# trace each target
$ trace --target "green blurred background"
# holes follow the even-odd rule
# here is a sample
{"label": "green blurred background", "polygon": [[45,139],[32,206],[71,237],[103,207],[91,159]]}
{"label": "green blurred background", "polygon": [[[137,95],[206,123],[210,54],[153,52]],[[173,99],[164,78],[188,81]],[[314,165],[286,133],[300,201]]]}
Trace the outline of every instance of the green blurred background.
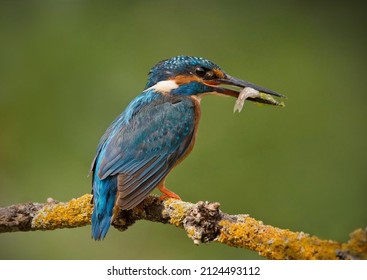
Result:
{"label": "green blurred background", "polygon": [[[215,62],[231,75],[265,86],[288,96],[285,108],[260,107],[247,102],[241,114],[233,114],[234,98],[206,97],[202,103],[202,118],[197,142],[193,153],[169,176],[167,185],[185,200],[195,202],[200,200],[219,201],[223,211],[234,214],[247,213],[271,225],[314,234],[322,238],[346,241],[351,230],[367,226],[366,73],[366,7],[361,4],[311,1],[228,1],[211,1],[0,1],[0,206],[31,201],[44,203],[48,196],[63,202],[91,191],[91,179],[86,177],[100,137],[109,124],[144,87],[148,70],[160,60],[181,54],[202,56]],[[90,227],[42,232],[0,234],[0,259],[260,259],[256,253],[217,244],[195,246],[182,231],[171,226],[146,222],[139,222],[123,234],[112,228],[104,242],[93,242],[90,237]]]}

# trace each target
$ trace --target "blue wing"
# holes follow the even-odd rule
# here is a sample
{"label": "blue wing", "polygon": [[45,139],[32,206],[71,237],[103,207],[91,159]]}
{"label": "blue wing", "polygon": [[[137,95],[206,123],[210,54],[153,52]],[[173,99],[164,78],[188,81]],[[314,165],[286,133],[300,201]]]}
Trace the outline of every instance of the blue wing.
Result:
{"label": "blue wing", "polygon": [[130,209],[138,204],[156,187],[162,182],[169,172],[184,155],[192,142],[195,132],[195,102],[189,97],[162,96],[141,106],[129,115],[129,119],[119,118],[112,124],[101,141],[99,152],[96,158],[94,174],[102,181],[107,180],[111,177],[117,176],[117,194],[116,203],[123,209]]}

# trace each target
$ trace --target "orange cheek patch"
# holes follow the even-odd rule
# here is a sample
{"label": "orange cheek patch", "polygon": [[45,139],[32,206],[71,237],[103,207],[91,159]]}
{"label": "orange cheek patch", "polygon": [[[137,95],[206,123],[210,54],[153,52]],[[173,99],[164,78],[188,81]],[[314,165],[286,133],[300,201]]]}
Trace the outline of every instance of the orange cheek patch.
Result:
{"label": "orange cheek patch", "polygon": [[203,82],[202,79],[201,79],[196,76],[189,75],[191,76],[183,75],[179,75],[171,79],[178,85],[187,84],[195,81],[201,83]]}
{"label": "orange cheek patch", "polygon": [[213,71],[214,75],[218,77],[219,78],[224,78],[225,77],[224,72],[218,69],[213,69]]}

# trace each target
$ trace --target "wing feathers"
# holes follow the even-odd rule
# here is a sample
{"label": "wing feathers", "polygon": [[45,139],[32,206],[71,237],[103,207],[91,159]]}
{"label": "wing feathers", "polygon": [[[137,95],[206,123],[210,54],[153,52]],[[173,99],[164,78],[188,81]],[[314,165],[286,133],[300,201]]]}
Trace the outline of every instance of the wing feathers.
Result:
{"label": "wing feathers", "polygon": [[101,163],[96,170],[100,179],[103,180],[108,177],[117,175],[117,195],[116,204],[123,209],[130,209],[138,204],[156,187],[161,183],[170,171],[192,146],[192,141],[195,137],[196,130],[194,125],[198,122],[196,111],[195,102],[189,97],[184,97],[164,97],[155,103],[148,106],[142,106],[121,129],[113,129],[114,134],[107,138],[101,149],[100,155],[98,156]]}
{"label": "wing feathers", "polygon": [[141,202],[164,178],[167,174],[169,170],[167,167],[167,163],[164,157],[158,157],[150,161],[136,172],[132,174],[127,173],[123,173],[118,175],[118,200],[116,201],[120,208],[124,209],[128,209],[132,208]]}

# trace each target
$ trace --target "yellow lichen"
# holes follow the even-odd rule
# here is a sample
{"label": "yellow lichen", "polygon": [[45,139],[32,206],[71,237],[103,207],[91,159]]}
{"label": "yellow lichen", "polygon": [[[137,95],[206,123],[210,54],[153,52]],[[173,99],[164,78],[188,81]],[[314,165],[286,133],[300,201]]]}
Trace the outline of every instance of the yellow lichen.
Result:
{"label": "yellow lichen", "polygon": [[186,232],[189,238],[192,239],[196,236],[195,235],[196,232],[194,227],[187,227],[186,230]]}
{"label": "yellow lichen", "polygon": [[354,231],[350,234],[350,240],[346,243],[343,244],[343,251],[353,255],[354,257],[358,256],[358,258],[363,259],[367,259],[367,227],[365,230],[359,229],[358,229]]}
{"label": "yellow lichen", "polygon": [[36,214],[32,221],[32,228],[37,229],[50,230],[58,228],[69,227],[67,228],[77,227],[85,225],[90,224],[92,209],[93,211],[93,206],[91,203],[92,196],[90,194],[86,194],[76,199],[73,199],[68,202],[64,203],[55,203],[47,204],[40,210]]}
{"label": "yellow lichen", "polygon": [[164,208],[163,214],[170,218],[170,223],[176,226],[177,227],[182,227],[182,222],[186,215],[188,210],[192,204],[184,202],[180,200],[172,199],[168,199],[164,201],[164,205],[165,209]]}
{"label": "yellow lichen", "polygon": [[341,247],[339,243],[333,241],[321,240],[314,236],[310,236],[306,234],[297,232],[292,232],[286,229],[285,230],[270,226],[265,225],[248,216],[244,222],[233,222],[226,220],[221,221],[220,224],[222,227],[221,232],[217,239],[217,241],[231,246],[245,248],[257,251],[261,255],[270,259],[337,259],[336,253]]}

